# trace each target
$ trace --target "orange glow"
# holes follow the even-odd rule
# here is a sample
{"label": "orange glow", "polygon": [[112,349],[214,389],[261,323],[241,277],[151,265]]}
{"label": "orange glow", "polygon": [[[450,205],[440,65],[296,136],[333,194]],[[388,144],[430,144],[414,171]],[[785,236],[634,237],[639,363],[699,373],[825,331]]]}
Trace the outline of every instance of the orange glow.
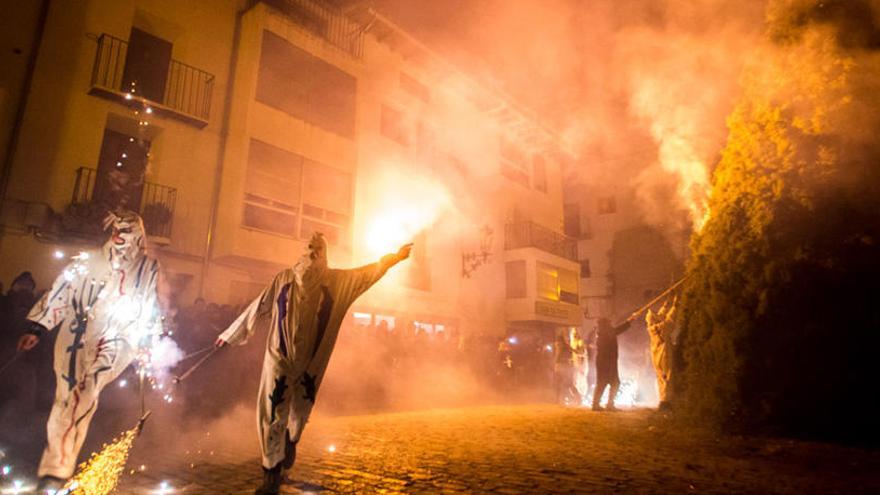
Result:
{"label": "orange glow", "polygon": [[413,241],[418,234],[434,225],[444,214],[452,210],[451,196],[444,186],[428,177],[414,174],[401,173],[401,167],[389,168],[386,173],[376,175],[382,178],[373,182],[364,195],[369,198],[365,208],[366,228],[364,240],[369,256],[373,258],[396,251],[401,245]]}

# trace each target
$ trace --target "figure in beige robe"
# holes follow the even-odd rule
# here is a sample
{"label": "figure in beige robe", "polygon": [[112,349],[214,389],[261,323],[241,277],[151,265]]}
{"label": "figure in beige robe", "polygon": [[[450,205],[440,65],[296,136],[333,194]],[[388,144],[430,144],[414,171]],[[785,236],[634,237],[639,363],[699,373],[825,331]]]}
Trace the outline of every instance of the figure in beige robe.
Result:
{"label": "figure in beige robe", "polygon": [[649,309],[646,315],[646,321],[649,337],[652,362],[656,373],[659,402],[659,408],[664,409],[669,407],[669,384],[672,377],[672,344],[675,327],[676,298],[671,303],[667,300],[656,313]]}
{"label": "figure in beige robe", "polygon": [[258,424],[265,483],[255,492],[259,494],[279,493],[282,470],[292,467],[295,456],[295,449],[308,419],[333,349],[343,319],[352,303],[383,276],[389,268],[409,256],[411,245],[405,245],[395,254],[389,254],[376,263],[353,269],[332,269],[327,267],[326,242],[322,234],[315,234],[309,244],[309,252],[292,268],[278,273],[272,282],[218,338],[217,345],[243,344],[257,329],[268,332],[258,399]]}

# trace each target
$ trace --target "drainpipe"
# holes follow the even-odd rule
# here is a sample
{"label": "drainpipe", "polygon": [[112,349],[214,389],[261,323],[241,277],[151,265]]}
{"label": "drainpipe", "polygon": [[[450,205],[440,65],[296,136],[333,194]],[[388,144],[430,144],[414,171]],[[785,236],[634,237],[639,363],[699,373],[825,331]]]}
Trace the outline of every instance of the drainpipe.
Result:
{"label": "drainpipe", "polygon": [[248,2],[245,8],[236,13],[236,17],[233,42],[227,81],[219,144],[217,164],[215,171],[209,218],[208,230],[205,240],[204,254],[198,291],[199,297],[204,297],[205,282],[209,272],[213,249],[220,197],[220,193],[225,157],[225,151],[229,133],[229,125],[230,121],[237,61],[241,35],[241,25],[243,15],[250,10],[255,2]]}
{"label": "drainpipe", "polygon": [[36,28],[34,34],[33,48],[28,61],[22,88],[22,92],[17,104],[16,114],[2,168],[0,172],[0,208],[6,198],[7,189],[10,175],[17,148],[28,99],[30,94],[33,77],[47,19],[50,0],[42,0]]}

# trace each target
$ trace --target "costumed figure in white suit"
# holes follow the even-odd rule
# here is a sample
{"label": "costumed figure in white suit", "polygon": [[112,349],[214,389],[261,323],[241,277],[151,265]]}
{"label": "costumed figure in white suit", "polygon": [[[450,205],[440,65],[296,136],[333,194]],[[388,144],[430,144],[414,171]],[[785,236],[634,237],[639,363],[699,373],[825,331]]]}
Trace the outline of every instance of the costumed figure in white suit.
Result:
{"label": "costumed figure in white suit", "polygon": [[27,317],[28,328],[17,344],[20,351],[31,350],[46,332],[57,332],[54,354],[54,368],[56,375],[56,394],[47,425],[48,444],[43,453],[38,470],[40,493],[60,489],[73,473],[102,389],[120,375],[138,354],[139,349],[149,345],[162,331],[156,290],[159,273],[159,263],[145,254],[146,241],[143,224],[140,217],[133,212],[125,211],[109,215],[105,225],[112,228],[112,235],[102,248],[79,253],[55,281],[51,288],[33,307]]}

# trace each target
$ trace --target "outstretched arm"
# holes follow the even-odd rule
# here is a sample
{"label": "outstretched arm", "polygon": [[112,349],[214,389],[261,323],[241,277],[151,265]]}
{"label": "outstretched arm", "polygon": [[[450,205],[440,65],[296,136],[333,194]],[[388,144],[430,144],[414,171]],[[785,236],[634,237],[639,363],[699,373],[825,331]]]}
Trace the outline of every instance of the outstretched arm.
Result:
{"label": "outstretched arm", "polygon": [[217,338],[215,342],[215,347],[224,347],[227,343],[236,344],[244,344],[254,332],[254,326],[258,316],[270,308],[269,299],[270,288],[263,289],[263,292],[252,301],[246,308]]}
{"label": "outstretched arm", "polygon": [[352,301],[381,279],[390,268],[409,257],[412,249],[413,243],[402,245],[397,252],[383,256],[379,262],[353,269],[347,271],[351,278],[351,283]]}

